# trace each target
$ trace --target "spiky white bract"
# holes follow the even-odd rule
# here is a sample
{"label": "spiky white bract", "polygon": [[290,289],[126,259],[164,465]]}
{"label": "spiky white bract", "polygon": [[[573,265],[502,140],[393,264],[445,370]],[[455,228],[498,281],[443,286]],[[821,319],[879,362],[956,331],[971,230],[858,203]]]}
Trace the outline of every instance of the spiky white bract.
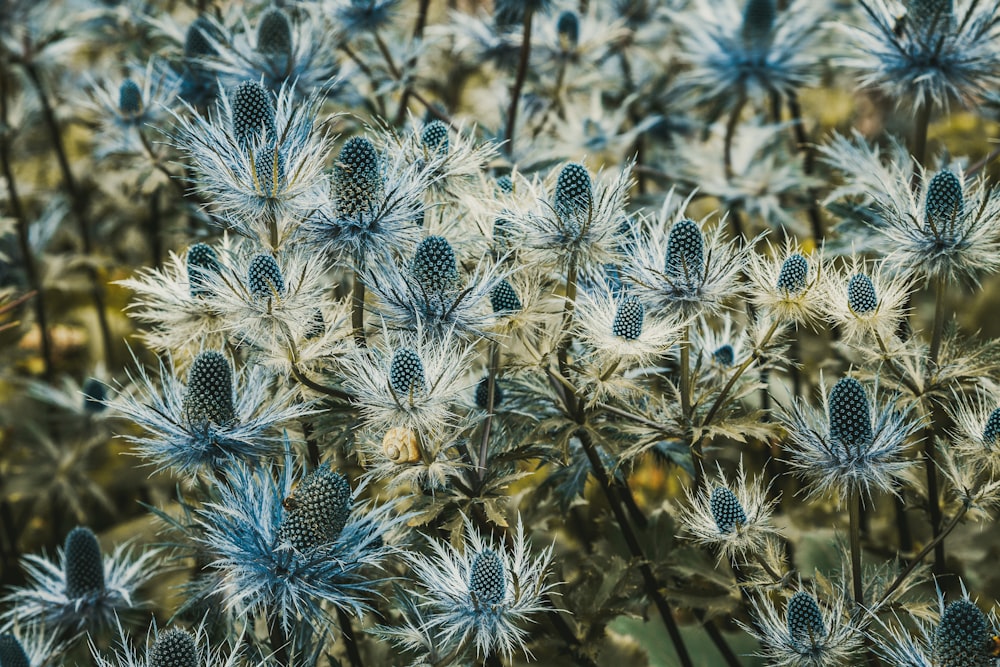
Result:
{"label": "spiky white bract", "polygon": [[765,252],[749,252],[745,268],[747,277],[752,286],[748,293],[755,305],[774,319],[784,323],[816,326],[822,318],[824,306],[823,280],[826,274],[826,268],[822,253],[809,254],[795,241],[787,240],[781,248],[768,244]]}
{"label": "spiky white bract", "polygon": [[248,79],[261,79],[269,89],[276,92],[286,86],[298,101],[314,95],[333,97],[343,89],[341,68],[336,57],[337,46],[343,36],[340,26],[318,7],[311,4],[296,8],[297,19],[281,10],[289,29],[290,42],[279,46],[261,43],[260,22],[261,12],[256,22],[251,22],[244,11],[239,12],[237,28],[228,39],[218,42],[217,54],[205,63],[227,84],[232,85]]}
{"label": "spiky white bract", "polygon": [[[851,618],[846,600],[842,592],[837,590],[831,595],[820,598],[817,590],[799,590],[787,603],[782,611],[766,596],[752,596],[751,601],[752,612],[755,620],[754,624],[739,624],[761,642],[761,651],[758,655],[776,667],[838,667],[849,665],[863,647],[864,633]],[[812,621],[822,625],[812,632],[804,631],[788,618],[789,602],[797,596],[808,595],[816,606],[811,605],[811,615],[820,614]]]}
{"label": "spiky white bract", "polygon": [[[90,638],[88,642],[92,660],[96,667],[168,667],[162,663],[152,663],[151,652],[158,639],[164,632],[157,625],[155,619],[149,626],[144,644],[144,650],[140,648],[117,618],[118,641],[110,653],[104,651]],[[229,650],[222,643],[212,646],[206,626],[203,621],[188,633],[194,641],[197,652],[197,664],[215,667],[235,667],[248,664],[239,649]],[[257,667],[264,667],[265,663],[252,663]],[[166,632],[177,632],[176,626]]]}
{"label": "spiky white bract", "polygon": [[903,23],[899,22],[899,4],[891,0],[864,0],[861,4],[866,21],[864,25],[847,27],[848,37],[855,42],[859,53],[847,62],[859,70],[861,87],[879,89],[902,105],[915,109],[930,105],[947,108],[952,102],[968,107],[981,100],[1000,85],[1000,51],[995,47],[1000,28],[995,20],[998,3],[969,0],[955,2],[954,12],[937,17],[906,16]]}
{"label": "spiky white bract", "polygon": [[440,289],[429,289],[423,285],[411,266],[402,267],[390,260],[369,265],[362,278],[375,298],[372,310],[393,327],[409,331],[422,330],[424,335],[436,338],[456,336],[464,340],[474,341],[487,335],[498,318],[490,306],[490,294],[509,275],[509,269],[487,257],[482,257],[472,274],[447,287]]}
{"label": "spiky white bract", "polygon": [[[412,429],[423,442],[435,442],[457,424],[460,416],[456,409],[462,402],[462,397],[472,385],[466,373],[473,353],[471,346],[452,335],[432,339],[422,335],[419,328],[415,334],[403,333],[397,336],[383,329],[383,336],[368,348],[360,349],[344,360],[347,387],[356,398],[365,427],[380,437],[388,430],[395,427]],[[392,367],[394,358],[400,350],[408,350],[415,354],[422,368],[425,385],[422,390],[414,387],[409,393],[399,394],[393,386]]]}
{"label": "spiky white bract", "polygon": [[683,90],[689,91],[697,103],[714,105],[715,114],[748,98],[761,105],[773,94],[788,98],[815,81],[822,53],[818,48],[824,32],[825,5],[807,0],[796,0],[773,16],[771,25],[758,26],[759,35],[747,30],[744,14],[744,3],[737,0],[700,0],[684,10],[670,13],[678,28],[682,47],[682,57],[692,67],[684,76]]}
{"label": "spiky white bract", "polygon": [[734,320],[731,314],[726,312],[717,320],[699,317],[689,331],[690,359],[692,373],[698,373],[706,383],[725,382],[733,374],[735,369],[745,362],[752,354],[754,341],[750,338],[751,329]]}
{"label": "spiky white bract", "polygon": [[849,443],[831,431],[829,393],[822,391],[820,408],[809,405],[803,400],[795,400],[790,409],[781,409],[777,416],[787,429],[789,441],[788,462],[799,477],[807,481],[809,497],[835,493],[841,503],[856,494],[870,502],[876,492],[897,493],[896,482],[914,462],[902,456],[908,441],[922,426],[921,420],[912,415],[913,403],[896,406],[895,397],[880,396],[877,385],[864,389],[868,410],[855,412],[858,423],[863,422],[864,411],[870,421],[870,435]]}
{"label": "spiky white bract", "polygon": [[234,129],[234,111],[230,93],[219,95],[214,114],[203,115],[188,104],[185,114],[175,114],[176,123],[172,139],[177,148],[187,156],[196,175],[194,186],[218,217],[212,221],[258,242],[265,248],[277,250],[297,234],[302,221],[327,202],[327,185],[324,171],[329,157],[330,136],[325,122],[318,122],[320,98],[316,95],[298,103],[289,87],[282,87],[275,98],[266,93],[274,109],[274,132],[259,132],[248,141],[236,136]]}
{"label": "spiky white bract", "polygon": [[121,436],[135,445],[136,454],[146,459],[159,470],[170,469],[180,474],[213,473],[234,459],[254,461],[280,453],[281,427],[288,422],[309,414],[314,410],[310,405],[299,401],[296,388],[276,388],[273,375],[261,366],[238,368],[233,375],[233,421],[222,424],[192,417],[185,408],[186,384],[179,378],[172,357],[168,356],[166,362],[160,360],[157,381],[142,366],[128,372],[131,388],[119,394],[112,407],[144,430],[147,434]]}
{"label": "spiky white bract", "polygon": [[[133,292],[133,296],[127,308],[127,314],[146,325],[138,334],[146,345],[158,352],[172,354],[179,360],[194,356],[202,346],[221,348],[225,342],[220,315],[202,296],[193,293],[185,256],[171,251],[162,268],[141,267],[134,277],[116,282]],[[227,235],[217,249],[217,258],[220,266],[226,266],[230,259],[233,245]]]}
{"label": "spiky white bract", "polygon": [[324,302],[324,294],[327,286],[326,263],[312,254],[307,246],[297,243],[283,248],[273,255],[263,254],[273,259],[272,270],[277,267],[282,285],[260,285],[251,279],[256,263],[262,255],[256,242],[235,243],[228,260],[218,273],[209,273],[204,280],[205,302],[219,315],[220,327],[231,339],[267,350],[274,356],[304,338],[311,326],[316,305]]}
{"label": "spiky white bract", "polygon": [[400,0],[325,0],[322,4],[325,11],[331,14],[338,24],[342,26],[346,35],[354,35],[358,33],[374,32],[390,28],[400,6]]}
{"label": "spiky white bract", "polygon": [[317,628],[330,622],[328,605],[360,617],[370,606],[384,578],[378,575],[387,558],[398,552],[393,543],[409,516],[397,512],[394,501],[375,506],[369,502],[357,502],[365,486],[361,484],[352,491],[349,514],[343,528],[335,538],[302,551],[279,539],[279,531],[287,511],[282,502],[293,494],[298,472],[288,452],[283,466],[249,466],[237,461],[226,468],[227,484],[217,487],[217,498],[198,511],[198,531],[195,538],[213,559],[209,566],[219,578],[215,593],[219,593],[227,609],[240,614],[275,614],[287,632],[294,623],[303,622]]}
{"label": "spiky white bract", "polygon": [[996,479],[1000,474],[1000,396],[993,387],[993,391],[981,389],[970,395],[956,395],[948,405],[948,411],[954,426],[951,430],[949,446],[978,472],[989,472],[991,479]]}
{"label": "spiky white bract", "polygon": [[[623,365],[622,370],[635,366],[645,365],[668,351],[680,338],[687,322],[676,314],[659,312],[646,308],[641,300],[627,293],[618,294],[608,285],[600,285],[592,289],[579,292],[575,307],[575,323],[578,337],[592,352],[598,365]],[[622,325],[624,319],[634,320],[640,311],[638,318],[638,331],[625,331],[621,326],[617,327],[623,335],[615,335],[616,324]]]}
{"label": "spiky white bract", "polygon": [[825,307],[827,320],[838,327],[846,343],[858,343],[873,340],[891,346],[899,323],[906,313],[908,295],[911,289],[912,281],[906,277],[891,272],[883,261],[868,262],[857,256],[852,256],[842,268],[829,271],[824,286],[825,296],[822,300]]}
{"label": "spiky white bract", "polygon": [[[913,188],[915,162],[904,148],[894,139],[885,154],[856,133],[852,139],[837,134],[828,145],[820,148],[827,162],[844,173],[847,183],[834,191],[826,200],[848,198],[872,207],[873,218],[865,220],[875,233],[874,243],[886,253],[886,262],[892,269],[917,281],[978,282],[978,276],[1000,270],[1000,194],[990,187],[984,177],[968,178],[956,163],[935,171],[916,166],[918,187]],[[950,208],[946,215],[935,212],[944,183],[948,185]]]}
{"label": "spiky white bract", "polygon": [[[703,487],[695,490],[686,489],[687,502],[678,515],[678,521],[685,533],[699,544],[715,550],[718,560],[751,557],[762,552],[768,539],[777,534],[779,530],[770,522],[770,516],[777,499],[768,499],[769,485],[760,477],[751,479],[748,484],[746,473],[741,459],[735,475],[730,481],[722,471],[721,465],[717,465],[717,474],[711,478],[705,477]],[[738,502],[743,514],[743,520],[735,522],[720,521],[717,489],[724,489]]]}
{"label": "spiky white bract", "polygon": [[336,187],[338,169],[348,173],[352,165],[342,165],[340,156],[334,167],[334,176],[330,184],[330,196],[328,202],[308,220],[304,228],[308,243],[357,268],[407,254],[415,246],[421,235],[417,221],[425,210],[424,195],[431,182],[429,175],[416,164],[411,163],[399,152],[377,153],[374,178],[378,181],[378,187],[368,194],[370,199],[360,204],[349,197],[342,201]]}
{"label": "spiky white bract", "polygon": [[82,631],[99,632],[112,627],[120,616],[129,617],[146,606],[147,602],[140,595],[140,588],[161,571],[158,565],[159,549],[146,548],[137,553],[131,544],[119,544],[112,552],[100,554],[103,571],[103,586],[94,587],[74,597],[67,590],[67,556],[65,545],[57,548],[54,560],[35,554],[26,555],[20,562],[28,583],[24,586],[13,587],[1,600],[5,609],[0,615],[0,629],[6,632],[17,626],[39,624],[46,635],[50,633],[58,637],[70,637]]}
{"label": "spiky white bract", "polygon": [[[550,201],[536,202],[534,211],[522,216],[512,216],[511,220],[516,228],[515,235],[523,240],[526,262],[535,261],[564,270],[573,261],[580,272],[595,272],[606,263],[619,263],[622,240],[621,227],[627,219],[626,207],[633,180],[630,163],[612,173],[601,172],[591,177],[591,196],[578,202],[579,206],[570,208],[558,205],[554,198],[558,196],[557,180],[552,178],[548,189],[553,195]],[[554,176],[561,175],[565,169],[576,164],[572,163],[552,172]]]}
{"label": "spiky white bract", "polygon": [[[654,218],[640,217],[624,252],[632,260],[621,268],[627,282],[631,284],[631,291],[654,311],[664,310],[678,313],[686,317],[720,312],[726,301],[742,292],[738,277],[745,264],[748,248],[754,246],[754,241],[748,242],[747,248],[741,248],[736,240],[724,241],[724,225],[718,223],[711,229],[705,229],[705,223],[688,220],[684,214],[687,201],[676,200],[672,190],[666,197],[659,213]],[[701,266],[668,266],[667,261],[671,252],[671,233],[676,225],[695,225],[702,239]]]}
{"label": "spiky white bract", "polygon": [[[510,660],[516,649],[529,655],[526,644],[527,632],[523,626],[539,613],[551,610],[544,602],[544,594],[556,585],[546,581],[552,558],[552,546],[542,550],[537,557],[533,557],[519,516],[510,547],[484,538],[466,517],[463,549],[429,538],[431,553],[427,555],[411,552],[407,557],[416,577],[425,589],[419,593],[427,624],[439,644],[454,647],[474,645],[477,658],[497,653]],[[502,564],[502,584],[498,582],[485,594],[473,576],[477,558],[485,554],[493,561],[490,565]]]}

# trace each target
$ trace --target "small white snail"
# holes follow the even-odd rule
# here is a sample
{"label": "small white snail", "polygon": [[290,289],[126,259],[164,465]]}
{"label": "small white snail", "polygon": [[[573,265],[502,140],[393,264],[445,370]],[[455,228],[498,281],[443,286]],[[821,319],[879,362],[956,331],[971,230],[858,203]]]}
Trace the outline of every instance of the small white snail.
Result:
{"label": "small white snail", "polygon": [[388,430],[383,438],[382,446],[383,452],[387,458],[398,464],[414,463],[421,459],[421,455],[416,434],[413,430],[403,427],[395,427]]}

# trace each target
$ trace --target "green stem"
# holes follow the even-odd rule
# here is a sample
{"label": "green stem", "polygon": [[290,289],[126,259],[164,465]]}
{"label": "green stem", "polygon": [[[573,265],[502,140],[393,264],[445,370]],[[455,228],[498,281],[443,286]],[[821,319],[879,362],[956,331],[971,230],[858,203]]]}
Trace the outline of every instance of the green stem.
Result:
{"label": "green stem", "polygon": [[[802,115],[801,107],[796,94],[793,90],[788,96],[787,101],[792,121],[792,126],[798,151],[803,154],[803,174],[808,177],[815,172],[815,152],[806,135]],[[807,211],[809,216],[813,239],[817,248],[821,245],[824,238],[823,222],[815,188],[809,188],[806,192],[809,202]]]}
{"label": "green stem", "polygon": [[478,475],[480,484],[484,481],[486,474],[488,453],[496,394],[496,377],[499,365],[499,344],[494,340],[489,343],[489,363],[487,381],[487,398],[486,413],[480,445],[478,464]]}
{"label": "green stem", "polygon": [[507,120],[504,137],[506,141],[506,151],[508,155],[512,155],[516,129],[516,122],[520,97],[525,81],[530,58],[533,12],[530,8],[525,10],[522,39],[518,67],[514,84],[511,90],[510,105],[508,109]]}
{"label": "green stem", "polygon": [[282,667],[289,667],[288,638],[278,614],[273,608],[267,620],[270,644],[274,661]]}
{"label": "green stem", "polygon": [[340,628],[344,638],[346,651],[352,667],[363,667],[363,662],[360,653],[356,636],[353,629],[352,620],[344,610],[338,608],[337,611]]}
{"label": "green stem", "polygon": [[[418,10],[417,17],[412,38],[414,42],[421,40],[425,29],[430,2],[430,0],[420,0]],[[411,85],[406,85],[401,96],[395,120],[395,126],[401,126],[405,120],[409,99],[412,93]],[[416,55],[406,63],[407,69],[411,70],[416,67],[417,61]]]}
{"label": "green stem", "polygon": [[726,125],[724,139],[724,171],[726,179],[729,180],[733,178],[732,153],[732,145],[736,129],[739,123],[741,113],[746,101],[746,96],[741,96],[735,107],[732,110]]}
{"label": "green stem", "polygon": [[[930,103],[926,102],[918,107],[916,114],[914,130],[913,148],[912,152],[915,160],[920,166],[924,165],[926,156],[927,141],[931,112],[931,108]],[[911,181],[911,189],[916,190],[919,184],[920,179],[918,170],[915,169]]]}
{"label": "green stem", "polygon": [[361,268],[354,270],[354,275],[351,319],[354,338],[357,346],[361,348],[366,347],[366,339],[364,327],[364,316],[366,289],[364,282],[361,278]]}
{"label": "green stem", "polygon": [[852,572],[853,592],[855,604],[861,609],[864,605],[864,599],[863,576],[861,562],[860,521],[861,495],[859,491],[852,491],[848,499],[849,511],[850,552]]}

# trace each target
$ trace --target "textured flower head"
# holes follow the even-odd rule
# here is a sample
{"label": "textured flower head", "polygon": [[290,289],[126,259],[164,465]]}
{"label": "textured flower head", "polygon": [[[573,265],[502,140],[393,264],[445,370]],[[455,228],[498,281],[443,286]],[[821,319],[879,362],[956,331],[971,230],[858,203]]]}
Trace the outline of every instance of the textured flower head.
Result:
{"label": "textured flower head", "polygon": [[748,485],[745,471],[741,460],[733,481],[728,480],[719,466],[717,477],[706,480],[702,489],[687,490],[687,503],[677,518],[685,532],[699,544],[714,549],[719,560],[740,557],[750,557],[762,551],[768,539],[777,533],[777,529],[770,523],[770,515],[776,500],[766,498],[769,490],[761,478],[751,480]]}
{"label": "textured flower head", "polygon": [[55,634],[47,631],[45,625],[41,623],[33,623],[23,627],[18,625],[15,620],[13,627],[8,627],[7,631],[0,633],[0,665],[18,667],[42,667],[52,664],[67,648],[65,644],[58,642]]}
{"label": "textured flower head", "polygon": [[788,430],[791,447],[789,462],[808,483],[811,496],[834,491],[844,500],[855,493],[870,500],[874,491],[894,492],[894,480],[911,464],[901,456],[909,438],[919,431],[922,423],[910,415],[912,404],[897,410],[891,400],[884,402],[878,400],[876,386],[870,393],[857,379],[846,377],[838,381],[829,394],[823,394],[821,411],[797,400],[790,411],[783,411],[780,418]]}
{"label": "textured flower head", "polygon": [[90,640],[90,652],[96,667],[200,667],[207,664],[216,667],[234,667],[245,663],[240,650],[228,650],[223,644],[212,646],[206,626],[203,622],[190,631],[176,626],[163,630],[159,629],[154,621],[150,626],[145,641],[134,642],[122,624],[118,624],[118,642],[114,650],[108,653],[102,652],[94,642]]}
{"label": "textured flower head", "polygon": [[438,645],[455,648],[474,645],[476,658],[495,652],[510,660],[515,650],[527,651],[526,643],[527,633],[523,626],[535,615],[548,609],[542,597],[554,584],[545,583],[552,556],[551,546],[532,559],[522,523],[518,520],[511,547],[486,541],[466,518],[464,549],[460,551],[451,545],[430,539],[431,554],[426,556],[416,553],[409,554],[410,565],[425,590],[419,593],[427,627],[432,631]]}
{"label": "textured flower head", "polygon": [[227,469],[228,484],[217,487],[218,498],[198,511],[198,541],[215,559],[210,566],[218,580],[216,588],[227,608],[240,613],[275,613],[287,632],[294,622],[304,622],[314,627],[329,621],[326,604],[359,616],[370,607],[372,598],[382,580],[376,573],[394,551],[393,535],[409,517],[396,513],[393,502],[376,507],[357,501],[363,487],[351,491],[344,478],[324,464],[295,484],[297,473],[288,453],[281,471],[269,467],[253,470],[239,461]]}
{"label": "textured flower head", "polygon": [[324,170],[328,155],[329,137],[324,123],[319,120],[319,96],[313,96],[300,102],[295,100],[291,90],[283,87],[276,95],[256,81],[247,79],[219,98],[214,114],[203,115],[191,108],[186,115],[175,114],[176,126],[172,133],[174,143],[188,158],[197,178],[193,180],[197,190],[218,216],[213,221],[257,241],[265,248],[276,251],[296,234],[301,221],[325,204],[328,195]]}
{"label": "textured flower head", "polygon": [[721,224],[706,233],[702,225],[683,215],[683,204],[677,207],[670,192],[657,218],[643,220],[630,240],[626,252],[632,259],[632,263],[623,267],[623,272],[633,291],[651,309],[676,312],[688,317],[703,313],[714,313],[721,309],[723,302],[739,292],[737,277],[745,264],[747,250],[738,247],[735,241],[723,242],[723,229]]}
{"label": "textured flower head", "polygon": [[310,405],[294,401],[296,389],[275,389],[270,373],[262,367],[242,368],[234,372],[230,360],[219,352],[205,351],[197,356],[188,371],[186,384],[177,378],[172,359],[159,365],[159,381],[153,380],[143,368],[129,375],[133,385],[130,392],[123,392],[113,405],[117,411],[144,429],[147,434],[123,436],[136,446],[137,453],[161,469],[169,468],[182,473],[215,471],[234,458],[254,460],[274,454],[281,437],[279,429],[284,423],[310,413]]}
{"label": "textured flower head", "polygon": [[682,84],[697,103],[710,104],[714,115],[749,98],[760,104],[773,94],[790,97],[814,81],[822,54],[817,48],[823,35],[824,6],[820,3],[798,0],[779,12],[773,0],[698,0],[691,9],[670,14],[679,27],[684,59],[691,65]]}
{"label": "textured flower head", "polygon": [[873,338],[886,344],[893,339],[900,320],[904,315],[910,283],[906,278],[891,274],[883,262],[867,264],[855,256],[842,270],[831,273],[826,283],[826,318],[842,330],[844,342],[859,342]]}
{"label": "textured flower head", "polygon": [[952,446],[966,461],[970,462],[979,470],[989,472],[994,479],[1000,472],[1000,398],[995,391],[981,390],[970,396],[956,396],[950,404],[949,411],[954,428],[950,433]]}
{"label": "textured flower head", "polygon": [[0,617],[4,631],[8,631],[17,623],[40,623],[54,635],[68,636],[84,630],[97,632],[110,627],[119,615],[127,615],[143,607],[145,603],[138,595],[138,589],[158,572],[155,566],[156,550],[147,550],[136,558],[126,545],[120,546],[110,554],[102,554],[96,535],[87,527],[77,527],[67,535],[64,546],[58,550],[55,563],[41,556],[29,555],[21,562],[29,581],[25,587],[16,587],[2,599],[7,608]]}
{"label": "textured flower head", "polygon": [[825,267],[821,254],[808,255],[797,243],[788,240],[782,248],[768,247],[767,254],[752,252],[747,257],[746,272],[753,287],[749,294],[754,303],[771,317],[779,321],[800,324],[816,324],[822,315],[824,298],[822,281],[825,275]]}
{"label": "textured flower head", "polygon": [[[844,200],[864,210],[862,216],[872,231],[872,244],[886,252],[886,263],[899,273],[921,282],[943,279],[948,282],[976,282],[979,276],[1000,270],[1000,196],[982,177],[968,178],[957,165],[949,165],[935,171],[916,168],[908,151],[895,140],[884,153],[857,134],[852,140],[838,135],[827,145],[821,148],[827,162],[844,173],[846,182],[829,196],[827,201]],[[911,186],[915,179],[920,186],[915,189]]]}
{"label": "textured flower head", "polygon": [[967,106],[981,100],[1000,83],[998,68],[1000,57],[995,45],[999,28],[994,19],[995,5],[968,0],[954,3],[950,0],[911,0],[906,3],[906,13],[901,22],[897,10],[898,4],[889,0],[865,0],[862,4],[866,24],[847,29],[857,46],[858,56],[850,61],[860,72],[861,86],[880,89],[891,98],[916,108],[932,105],[946,108],[952,101]]}
{"label": "textured flower head", "polygon": [[740,624],[761,642],[761,656],[771,664],[789,667],[821,667],[849,664],[863,646],[863,633],[852,621],[845,607],[845,600],[839,592],[818,603],[815,591],[799,590],[788,599],[783,615],[766,597],[754,597],[751,602],[755,622],[753,626]]}

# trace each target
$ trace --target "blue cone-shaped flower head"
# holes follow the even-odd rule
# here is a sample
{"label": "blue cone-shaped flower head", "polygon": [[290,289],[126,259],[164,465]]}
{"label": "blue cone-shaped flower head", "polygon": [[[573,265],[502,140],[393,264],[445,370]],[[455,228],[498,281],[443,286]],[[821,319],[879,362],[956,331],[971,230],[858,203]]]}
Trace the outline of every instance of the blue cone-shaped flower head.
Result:
{"label": "blue cone-shaped flower head", "polygon": [[987,448],[991,449],[996,446],[1000,437],[1000,408],[996,408],[990,414],[983,429],[982,438]]}
{"label": "blue cone-shaped flower head", "polygon": [[967,599],[959,599],[948,604],[933,635],[932,650],[935,667],[988,667],[994,665],[995,661],[988,650],[989,635],[986,617],[976,604]]}
{"label": "blue cone-shaped flower head", "polygon": [[282,10],[276,7],[271,7],[260,16],[257,27],[257,50],[261,53],[269,55],[287,58],[291,57],[293,44],[291,23],[287,14]]}
{"label": "blue cone-shaped flower head", "polygon": [[593,207],[593,184],[589,173],[584,165],[577,163],[570,163],[563,168],[558,177],[555,191],[554,208],[557,214],[563,221],[574,222],[586,219]]}
{"label": "blue cone-shaped flower head", "polygon": [[668,238],[664,271],[672,279],[686,284],[699,282],[704,272],[705,261],[704,254],[704,238],[700,227],[693,221],[689,219],[684,219],[677,222],[671,227]]}
{"label": "blue cone-shaped flower head", "polygon": [[474,604],[483,607],[488,607],[498,605],[504,600],[506,592],[506,574],[503,559],[492,549],[487,548],[475,555],[472,560],[470,570],[469,590]]}
{"label": "blue cone-shaped flower head", "polygon": [[214,36],[216,32],[215,28],[209,20],[204,17],[198,17],[195,21],[191,23],[185,35],[184,54],[188,59],[213,56],[217,53],[215,47],[207,36]]}
{"label": "blue cone-shaped flower head", "polygon": [[142,110],[142,93],[137,83],[131,79],[125,79],[121,84],[119,88],[119,101],[118,105],[120,113],[127,117],[134,117],[139,115]]}
{"label": "blue cone-shaped flower head", "polygon": [[801,292],[805,289],[807,283],[809,266],[807,260],[800,253],[794,253],[787,258],[783,263],[781,267],[776,285],[778,289],[783,290],[791,294],[797,294]]}
{"label": "blue cone-shaped flower head", "polygon": [[502,193],[511,194],[514,192],[514,184],[512,178],[508,175],[502,175],[496,179],[496,185]]}
{"label": "blue cone-shaped flower head", "polygon": [[233,422],[236,416],[233,397],[233,377],[231,365],[223,354],[213,351],[207,351],[199,354],[192,363],[189,372],[187,386],[183,401],[183,410],[190,423],[213,423],[219,426],[224,426]]}
{"label": "blue cone-shaped flower head", "polygon": [[938,238],[950,239],[956,229],[956,223],[963,211],[963,189],[961,181],[952,171],[944,170],[937,173],[928,184],[925,208],[926,225],[929,231]]}
{"label": "blue cone-shaped flower head", "polygon": [[285,293],[285,283],[280,268],[272,255],[268,254],[259,254],[252,259],[249,265],[247,275],[247,288],[253,297],[259,300],[282,297]]}
{"label": "blue cone-shaped flower head", "polygon": [[389,379],[391,388],[399,398],[422,393],[426,391],[426,382],[424,366],[417,352],[410,348],[398,348],[391,358]]}
{"label": "blue cone-shaped flower head", "polygon": [[201,242],[190,246],[186,256],[186,264],[190,293],[192,297],[203,296],[209,292],[205,285],[209,273],[219,274],[220,270],[220,265],[218,257],[214,249],[208,245]]}
{"label": "blue cone-shaped flower head", "polygon": [[230,95],[231,116],[233,135],[244,148],[252,147],[264,133],[273,140],[277,135],[275,108],[271,93],[258,81],[245,81],[237,86]]}
{"label": "blue cone-shaped flower head", "polygon": [[86,598],[100,595],[105,589],[105,580],[104,565],[99,543],[96,536],[88,527],[76,527],[68,534],[65,541],[65,562],[66,596],[72,599]]}
{"label": "blue cone-shaped flower head", "polygon": [[735,352],[733,346],[727,343],[720,346],[712,353],[713,360],[720,365],[727,368],[732,366],[735,360]]}
{"label": "blue cone-shaped flower head", "polygon": [[792,643],[798,651],[805,654],[821,643],[828,633],[821,611],[814,597],[805,591],[799,591],[792,596],[787,606],[786,615],[788,632]]}
{"label": "blue cone-shaped flower head", "polygon": [[870,277],[862,273],[855,273],[849,280],[847,294],[849,308],[855,313],[862,315],[873,313],[878,307],[879,303],[877,293]]}
{"label": "blue cone-shaped flower head", "polygon": [[573,50],[578,46],[579,42],[580,26],[579,17],[577,13],[571,10],[564,10],[559,15],[557,19],[557,34],[563,48],[567,50]]}
{"label": "blue cone-shaped flower head", "polygon": [[908,0],[906,4],[906,19],[916,29],[922,31],[936,30],[938,32],[942,32],[948,29],[954,13],[954,0]]}
{"label": "blue cone-shaped flower head", "polygon": [[0,667],[31,667],[29,659],[24,649],[18,639],[12,633],[0,634]]}
{"label": "blue cone-shaped flower head", "polygon": [[339,473],[332,471],[329,465],[323,465],[305,477],[292,495],[287,498],[284,504],[286,512],[281,521],[278,532],[279,542],[288,542],[301,552],[305,553],[335,541],[344,529],[351,511],[352,499],[351,489],[345,477]]}
{"label": "blue cone-shaped flower head", "polygon": [[645,311],[644,305],[635,295],[625,297],[619,304],[612,324],[612,335],[621,337],[627,340],[637,340],[642,333]]}
{"label": "blue cone-shaped flower head", "polygon": [[159,634],[153,645],[149,650],[147,661],[148,667],[199,667],[200,663],[198,650],[194,636],[185,630],[178,628],[171,628]]}
{"label": "blue cone-shaped flower head", "polygon": [[411,264],[411,274],[425,293],[429,295],[447,292],[453,289],[459,282],[455,253],[449,242],[441,236],[430,236],[421,241],[417,248]]}
{"label": "blue cone-shaped flower head", "polygon": [[421,133],[421,145],[430,153],[438,153],[447,154],[449,149],[449,130],[446,124],[438,120],[427,124],[423,129]]}
{"label": "blue cone-shaped flower head", "polygon": [[709,506],[719,532],[728,533],[747,523],[747,516],[736,495],[729,489],[725,487],[716,487],[710,495]]}
{"label": "blue cone-shaped flower head", "polygon": [[[474,398],[477,407],[484,410],[488,409],[489,376],[485,376],[476,385]],[[494,381],[494,407],[498,406],[502,403],[504,395],[502,390],[498,381]]]}
{"label": "blue cone-shaped flower head", "polygon": [[99,379],[92,377],[88,377],[84,382],[81,389],[83,394],[83,408],[86,413],[90,414],[94,414],[102,412],[106,409],[107,389],[107,385]]}
{"label": "blue cone-shaped flower head", "polygon": [[862,385],[856,379],[847,377],[840,380],[831,391],[829,398],[829,418],[831,439],[842,447],[859,454],[865,451],[873,441],[873,431],[868,398]]}
{"label": "blue cone-shaped flower head", "polygon": [[522,303],[516,291],[507,279],[503,279],[496,285],[490,293],[490,301],[494,313],[507,313],[507,314],[519,312],[522,308]]}
{"label": "blue cone-shaped flower head", "polygon": [[775,0],[746,0],[743,12],[742,35],[746,48],[754,50],[766,50],[770,43],[777,14]]}
{"label": "blue cone-shaped flower head", "polygon": [[380,166],[380,157],[375,147],[369,139],[360,136],[349,139],[342,148],[333,170],[333,192],[338,214],[342,218],[359,218],[373,208],[383,189],[383,181]]}

